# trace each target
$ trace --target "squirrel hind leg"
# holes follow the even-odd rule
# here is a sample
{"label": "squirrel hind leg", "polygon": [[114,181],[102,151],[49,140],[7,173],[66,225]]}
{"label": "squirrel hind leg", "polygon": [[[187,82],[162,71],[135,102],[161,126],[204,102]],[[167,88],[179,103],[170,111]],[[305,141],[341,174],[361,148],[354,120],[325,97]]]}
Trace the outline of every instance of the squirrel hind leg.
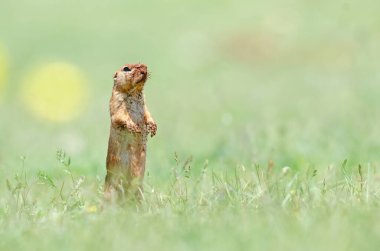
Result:
{"label": "squirrel hind leg", "polygon": [[104,191],[104,200],[109,203],[115,203],[118,199],[119,195],[117,190],[113,185],[109,184],[106,183],[106,185]]}

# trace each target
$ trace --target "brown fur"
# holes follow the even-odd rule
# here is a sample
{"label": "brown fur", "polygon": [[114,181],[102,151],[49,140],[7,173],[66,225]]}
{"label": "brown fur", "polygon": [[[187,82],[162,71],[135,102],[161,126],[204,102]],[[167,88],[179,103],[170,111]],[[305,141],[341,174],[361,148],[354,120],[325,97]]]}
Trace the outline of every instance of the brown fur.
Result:
{"label": "brown fur", "polygon": [[[146,106],[143,93],[143,88],[148,76],[147,67],[143,64],[126,64],[114,74],[114,84],[110,101],[110,107],[111,125],[107,158],[107,173],[105,183],[105,198],[113,200],[131,193],[142,196],[142,182],[145,170],[146,149],[147,135],[150,133],[152,137],[155,135],[157,127]],[[127,71],[122,70],[126,67],[128,67]]]}

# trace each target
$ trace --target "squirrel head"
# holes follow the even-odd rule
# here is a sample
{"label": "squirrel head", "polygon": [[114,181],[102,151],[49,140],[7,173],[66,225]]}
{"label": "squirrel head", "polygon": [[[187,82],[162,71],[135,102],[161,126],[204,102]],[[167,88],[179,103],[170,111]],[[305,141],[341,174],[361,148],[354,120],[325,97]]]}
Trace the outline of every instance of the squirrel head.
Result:
{"label": "squirrel head", "polygon": [[117,71],[114,75],[114,87],[118,90],[122,92],[128,93],[129,92],[141,92],[143,89],[145,83],[149,75],[148,71],[147,70],[147,66],[143,64],[126,64]]}

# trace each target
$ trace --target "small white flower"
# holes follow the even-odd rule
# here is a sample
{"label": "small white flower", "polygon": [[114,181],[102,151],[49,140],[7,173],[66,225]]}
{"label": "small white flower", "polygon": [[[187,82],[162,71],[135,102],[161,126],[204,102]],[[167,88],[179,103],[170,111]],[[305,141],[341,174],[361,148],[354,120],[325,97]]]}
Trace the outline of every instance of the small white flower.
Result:
{"label": "small white flower", "polygon": [[288,172],[290,169],[290,167],[289,166],[286,166],[282,168],[282,172],[285,176],[286,172],[287,174]]}

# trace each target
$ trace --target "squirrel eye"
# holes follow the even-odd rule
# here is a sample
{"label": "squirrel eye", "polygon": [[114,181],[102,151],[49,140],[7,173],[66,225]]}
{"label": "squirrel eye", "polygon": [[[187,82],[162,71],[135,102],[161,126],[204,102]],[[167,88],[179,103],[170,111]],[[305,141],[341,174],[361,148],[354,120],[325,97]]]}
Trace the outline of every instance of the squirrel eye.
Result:
{"label": "squirrel eye", "polygon": [[127,72],[132,70],[128,67],[124,67],[123,70],[123,71]]}

